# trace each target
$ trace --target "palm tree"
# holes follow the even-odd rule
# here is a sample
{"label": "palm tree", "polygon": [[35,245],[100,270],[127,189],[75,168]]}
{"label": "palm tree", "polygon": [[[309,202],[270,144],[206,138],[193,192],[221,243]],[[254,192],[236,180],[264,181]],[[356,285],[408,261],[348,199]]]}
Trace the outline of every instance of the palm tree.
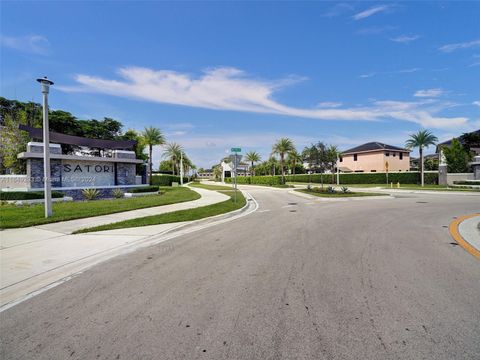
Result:
{"label": "palm tree", "polygon": [[249,151],[251,152],[247,152],[245,156],[245,160],[250,162],[251,164],[251,172],[250,170],[251,175],[251,177],[254,172],[254,164],[261,161],[261,157],[260,154],[254,151]]}
{"label": "palm tree", "polygon": [[421,177],[421,186],[424,187],[424,168],[423,149],[438,142],[438,138],[427,130],[420,130],[415,134],[411,134],[409,139],[405,143],[407,148],[410,149],[417,147],[419,148],[420,163]]}
{"label": "palm tree", "polygon": [[153,146],[158,145],[162,145],[166,142],[165,138],[160,129],[151,126],[149,127],[145,127],[141,134],[141,139],[144,144],[148,145],[149,149],[149,178],[150,186],[152,183],[152,154]]}
{"label": "palm tree", "polygon": [[291,139],[287,138],[281,138],[273,145],[272,149],[272,153],[274,154],[278,154],[280,158],[280,162],[282,174],[282,179],[284,183],[285,181],[285,168],[284,170],[285,155],[294,150],[295,150],[294,144],[293,143]]}
{"label": "palm tree", "polygon": [[178,164],[180,159],[183,152],[183,150],[182,146],[174,142],[170,142],[172,143],[168,143],[162,155],[162,157],[166,158],[172,162],[173,175],[175,175],[175,169],[179,169],[179,165]]}
{"label": "palm tree", "polygon": [[291,164],[292,168],[292,174],[295,175],[296,167],[297,163],[302,161],[302,158],[300,154],[294,149],[288,153],[288,162]]}

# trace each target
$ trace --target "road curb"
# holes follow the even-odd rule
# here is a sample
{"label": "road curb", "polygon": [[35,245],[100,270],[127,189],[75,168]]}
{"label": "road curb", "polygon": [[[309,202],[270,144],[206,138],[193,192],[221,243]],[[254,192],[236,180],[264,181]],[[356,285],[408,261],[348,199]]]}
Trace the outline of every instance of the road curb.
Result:
{"label": "road curb", "polygon": [[290,190],[289,193],[300,197],[321,202],[337,202],[354,201],[377,200],[394,199],[395,197],[389,194],[384,195],[372,196],[345,197],[331,198],[325,198],[313,195],[311,195],[300,192],[294,190]]}
{"label": "road curb", "polygon": [[449,231],[453,239],[460,245],[468,252],[476,258],[480,259],[480,250],[475,247],[466,239],[461,235],[459,228],[460,224],[465,220],[475,217],[480,216],[480,212],[475,214],[472,214],[460,216],[450,223],[449,227]]}

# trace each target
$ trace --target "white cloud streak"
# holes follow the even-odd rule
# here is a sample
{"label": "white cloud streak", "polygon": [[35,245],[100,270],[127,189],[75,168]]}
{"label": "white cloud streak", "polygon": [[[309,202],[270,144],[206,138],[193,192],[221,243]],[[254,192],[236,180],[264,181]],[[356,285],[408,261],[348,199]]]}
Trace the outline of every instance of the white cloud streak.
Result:
{"label": "white cloud streak", "polygon": [[480,39],[479,39],[471,41],[459,43],[447,44],[440,47],[439,50],[447,53],[462,49],[466,49],[471,48],[480,47]]}
{"label": "white cloud streak", "polygon": [[50,46],[48,39],[43,36],[34,34],[30,35],[16,37],[12,36],[0,35],[0,44],[5,47],[11,48],[22,52],[43,55],[48,55]]}
{"label": "white cloud streak", "polygon": [[472,102],[472,104],[477,106],[480,107],[480,100]]}
{"label": "white cloud streak", "polygon": [[[454,127],[467,123],[469,119],[462,117],[456,117],[447,118],[435,116],[436,112],[441,111],[441,103],[427,111],[423,102],[376,101],[366,106],[327,108],[300,108],[288,106],[274,100],[273,95],[279,90],[298,82],[302,78],[292,77],[270,81],[257,79],[249,77],[241,70],[225,67],[209,69],[205,71],[199,76],[167,70],[155,70],[137,67],[126,67],[119,70],[120,80],[114,80],[88,75],[76,75],[77,86],[65,87],[58,86],[57,89],[69,92],[90,92],[167,104],[179,105],[217,110],[225,110],[269,114],[335,121],[341,120],[348,121],[380,121],[389,119],[414,122],[423,126],[434,127]],[[401,103],[405,107],[400,109]]]}
{"label": "white cloud streak", "polygon": [[415,98],[416,97],[429,98],[433,98],[438,97],[444,94],[445,92],[443,89],[439,88],[434,88],[432,89],[419,90],[414,93]]}
{"label": "white cloud streak", "polygon": [[392,38],[389,40],[400,43],[407,44],[420,38],[420,36],[418,35],[410,35],[412,36],[405,35],[401,35],[394,38]]}
{"label": "white cloud streak", "polygon": [[376,6],[368,9],[359,13],[355,14],[353,17],[353,19],[357,21],[371,16],[375,14],[387,11],[389,8],[389,6],[387,5],[379,5],[381,6]]}

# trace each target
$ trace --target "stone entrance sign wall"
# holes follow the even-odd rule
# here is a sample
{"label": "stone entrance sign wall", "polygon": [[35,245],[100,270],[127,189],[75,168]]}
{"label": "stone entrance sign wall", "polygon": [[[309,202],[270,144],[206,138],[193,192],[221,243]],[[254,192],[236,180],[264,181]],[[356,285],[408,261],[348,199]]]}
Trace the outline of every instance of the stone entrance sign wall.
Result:
{"label": "stone entrance sign wall", "polygon": [[[144,162],[136,158],[135,153],[131,151],[114,150],[111,157],[101,157],[70,155],[62,154],[60,145],[56,144],[50,144],[51,170],[51,180],[52,188],[61,190],[65,188],[72,189],[80,189],[94,187],[96,188],[118,186],[131,186],[136,185],[136,165]],[[43,164],[43,143],[31,142],[27,146],[27,152],[19,153],[18,158],[26,159],[27,163],[27,181],[28,187],[33,189],[42,188],[44,179]]]}

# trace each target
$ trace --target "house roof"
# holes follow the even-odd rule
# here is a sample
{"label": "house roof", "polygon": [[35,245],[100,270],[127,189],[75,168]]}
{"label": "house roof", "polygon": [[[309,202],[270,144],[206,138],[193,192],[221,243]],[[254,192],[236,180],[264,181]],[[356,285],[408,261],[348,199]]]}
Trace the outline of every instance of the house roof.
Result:
{"label": "house roof", "polygon": [[346,154],[364,152],[380,151],[389,150],[395,151],[410,152],[407,149],[386,144],[378,142],[369,142],[353,148],[347,150],[342,153],[342,154]]}

